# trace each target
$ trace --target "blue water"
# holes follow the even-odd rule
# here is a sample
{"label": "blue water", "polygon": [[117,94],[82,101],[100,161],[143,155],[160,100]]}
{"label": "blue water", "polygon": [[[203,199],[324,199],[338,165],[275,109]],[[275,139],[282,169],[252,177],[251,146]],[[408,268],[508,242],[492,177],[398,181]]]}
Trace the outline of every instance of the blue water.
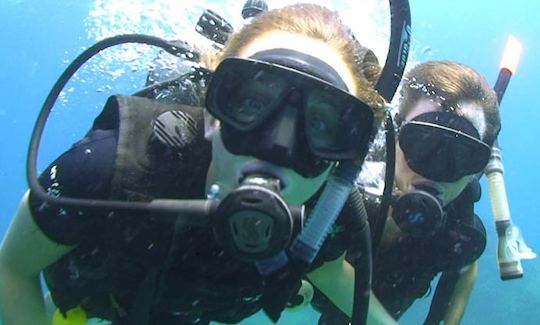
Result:
{"label": "blue water", "polygon": [[[510,32],[524,43],[524,52],[518,72],[511,81],[501,107],[503,127],[499,140],[504,153],[506,184],[513,219],[520,227],[529,246],[540,251],[539,201],[535,195],[540,178],[537,173],[539,159],[537,124],[540,119],[540,108],[534,97],[540,84],[540,61],[536,59],[540,49],[540,22],[537,17],[540,10],[540,3],[536,1],[518,0],[511,1],[465,0],[445,1],[411,0],[414,39],[413,52],[415,61],[434,59],[451,59],[470,65],[483,74],[491,82],[495,82],[501,51]],[[3,95],[0,107],[0,181],[2,192],[0,199],[0,234],[4,233],[15,210],[19,199],[26,189],[25,168],[26,148],[36,115],[49,89],[66,66],[84,47],[93,44],[95,40],[88,32],[88,16],[95,6],[95,1],[1,0],[0,5],[0,83]],[[488,231],[488,246],[480,261],[480,271],[463,324],[534,324],[540,322],[540,263],[536,260],[523,262],[525,278],[507,282],[499,280],[495,257],[495,235],[486,187],[483,183],[484,195],[476,210],[483,219]],[[74,83],[64,105],[58,108],[57,117],[48,133],[40,159],[42,166],[82,135],[108,94],[116,92],[131,92],[142,85],[141,72],[135,72],[111,82],[109,74],[90,76],[93,71],[86,71],[81,76],[86,82]],[[402,324],[420,324],[427,311],[429,299],[422,299],[402,319]],[[312,323],[316,316],[309,310],[288,316],[280,324]],[[259,324],[262,317],[249,323]]]}

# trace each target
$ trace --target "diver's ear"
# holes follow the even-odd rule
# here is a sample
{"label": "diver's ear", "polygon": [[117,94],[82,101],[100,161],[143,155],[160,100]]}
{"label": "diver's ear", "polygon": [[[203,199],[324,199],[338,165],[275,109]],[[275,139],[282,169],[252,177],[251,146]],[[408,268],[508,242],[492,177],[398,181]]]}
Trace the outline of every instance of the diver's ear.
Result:
{"label": "diver's ear", "polygon": [[206,140],[211,141],[214,134],[216,134],[220,127],[220,121],[218,120],[214,117],[206,110],[203,111],[204,121],[204,136]]}

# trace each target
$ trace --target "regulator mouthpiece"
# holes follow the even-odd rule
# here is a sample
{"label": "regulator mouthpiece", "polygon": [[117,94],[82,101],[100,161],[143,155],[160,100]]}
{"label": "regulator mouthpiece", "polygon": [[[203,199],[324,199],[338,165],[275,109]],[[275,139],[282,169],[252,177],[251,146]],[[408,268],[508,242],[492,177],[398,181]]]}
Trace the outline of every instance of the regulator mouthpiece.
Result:
{"label": "regulator mouthpiece", "polygon": [[444,215],[441,203],[434,194],[428,192],[423,190],[416,190],[398,197],[393,205],[393,212],[392,217],[401,230],[415,237],[426,237],[434,234],[436,230],[440,228],[444,222]]}
{"label": "regulator mouthpiece", "polygon": [[230,253],[242,259],[255,262],[272,258],[288,246],[294,233],[295,225],[300,223],[303,218],[303,210],[288,206],[286,202],[279,196],[280,184],[278,179],[267,177],[263,175],[247,175],[237,189],[228,194],[220,203],[214,216],[214,233],[217,241]]}

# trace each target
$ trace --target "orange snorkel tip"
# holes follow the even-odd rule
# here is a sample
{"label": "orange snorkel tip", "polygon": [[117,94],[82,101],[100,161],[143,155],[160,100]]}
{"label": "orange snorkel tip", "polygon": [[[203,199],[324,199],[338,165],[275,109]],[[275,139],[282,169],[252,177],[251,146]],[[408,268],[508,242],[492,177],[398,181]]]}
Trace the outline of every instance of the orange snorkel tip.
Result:
{"label": "orange snorkel tip", "polygon": [[517,69],[523,50],[523,47],[520,41],[512,35],[509,35],[500,64],[500,69],[507,69],[513,75]]}
{"label": "orange snorkel tip", "polygon": [[521,43],[513,36],[509,34],[500,64],[500,69],[498,77],[496,82],[493,88],[497,95],[499,105],[504,95],[507,86],[512,76],[516,71],[523,51],[523,47]]}

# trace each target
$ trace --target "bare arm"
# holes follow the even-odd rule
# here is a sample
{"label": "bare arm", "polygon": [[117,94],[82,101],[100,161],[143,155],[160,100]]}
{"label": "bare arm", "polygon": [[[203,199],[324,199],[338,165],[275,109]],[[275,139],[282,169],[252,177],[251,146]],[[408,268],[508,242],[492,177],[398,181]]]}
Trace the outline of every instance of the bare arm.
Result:
{"label": "bare arm", "polygon": [[[342,256],[334,261],[324,263],[321,267],[307,274],[308,279],[343,312],[350,317],[352,317],[354,289],[354,269]],[[397,323],[387,312],[373,294],[371,293],[368,314],[368,324],[373,325],[389,325]]]}
{"label": "bare arm", "polygon": [[444,319],[444,324],[459,324],[464,314],[478,271],[478,266],[477,262],[475,262],[464,269],[463,269],[456,284],[455,288],[450,301],[450,304],[446,312]]}
{"label": "bare arm", "polygon": [[17,212],[0,247],[0,315],[4,325],[26,325],[30,324],[41,325],[48,324],[39,278],[40,272],[47,266],[69,251],[72,247],[57,244],[43,234],[34,221],[29,208],[27,192],[23,197]]}

